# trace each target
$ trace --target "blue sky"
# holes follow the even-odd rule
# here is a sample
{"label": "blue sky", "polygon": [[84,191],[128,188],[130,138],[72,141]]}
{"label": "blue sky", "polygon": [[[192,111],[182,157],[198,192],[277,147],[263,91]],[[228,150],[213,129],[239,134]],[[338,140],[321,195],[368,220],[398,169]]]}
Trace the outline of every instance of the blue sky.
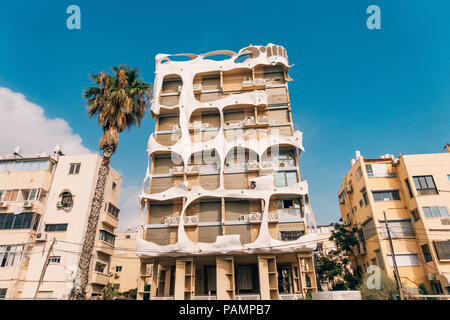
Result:
{"label": "blue sky", "polygon": [[[339,220],[340,216],[336,194],[355,150],[360,150],[365,157],[375,157],[387,153],[399,154],[440,152],[444,144],[450,141],[449,119],[450,113],[450,2],[446,0],[414,0],[278,1],[229,1],[225,2],[203,1],[62,1],[3,1],[0,5],[0,86],[24,95],[26,100],[43,108],[45,119],[64,119],[74,135],[79,135],[85,148],[96,151],[101,132],[95,119],[88,119],[82,93],[83,89],[91,84],[87,74],[110,70],[111,66],[125,63],[139,68],[147,82],[153,82],[154,56],[158,53],[202,53],[219,49],[238,50],[250,44],[264,45],[270,42],[282,45],[286,48],[291,63],[296,64],[289,72],[294,81],[289,84],[294,123],[304,132],[305,151],[300,160],[302,173],[309,183],[312,203],[317,222],[323,224]],[[138,200],[134,197],[142,182],[146,167],[146,142],[154,127],[153,118],[148,114],[140,129],[125,132],[120,136],[119,148],[111,163],[123,176],[123,205],[128,210],[122,226],[130,221],[130,212]],[[76,3],[81,9],[81,30],[67,30],[66,25],[66,7]],[[381,30],[369,30],[366,26],[366,9],[371,3],[381,7]],[[8,152],[16,145],[15,137],[2,135],[1,154]],[[8,126],[8,112],[0,115]]]}

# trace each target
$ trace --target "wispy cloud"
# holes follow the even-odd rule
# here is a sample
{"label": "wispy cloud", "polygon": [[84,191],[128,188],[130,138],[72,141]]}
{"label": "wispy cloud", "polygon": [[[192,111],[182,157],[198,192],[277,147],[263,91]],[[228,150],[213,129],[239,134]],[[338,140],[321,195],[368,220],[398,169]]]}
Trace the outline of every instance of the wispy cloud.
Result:
{"label": "wispy cloud", "polygon": [[129,225],[135,227],[139,225],[139,200],[138,196],[139,196],[141,190],[140,186],[135,185],[125,186],[123,184],[120,193],[119,207],[121,208],[119,219],[119,226],[118,231],[122,232],[126,231]]}

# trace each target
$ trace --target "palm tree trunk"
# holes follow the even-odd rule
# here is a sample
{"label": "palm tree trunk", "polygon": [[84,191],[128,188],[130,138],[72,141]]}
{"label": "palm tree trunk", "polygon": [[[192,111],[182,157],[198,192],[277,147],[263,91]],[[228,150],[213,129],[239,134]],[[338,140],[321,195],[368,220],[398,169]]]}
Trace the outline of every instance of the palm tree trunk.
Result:
{"label": "palm tree trunk", "polygon": [[103,156],[101,165],[99,169],[96,187],[94,196],[92,200],[90,212],[86,231],[79,261],[80,283],[80,287],[72,289],[71,299],[78,300],[83,299],[87,299],[86,292],[89,280],[90,268],[92,254],[96,238],[99,217],[103,203],[106,180],[110,170],[109,161],[110,163],[110,158],[113,152],[111,147],[108,147],[103,150]]}

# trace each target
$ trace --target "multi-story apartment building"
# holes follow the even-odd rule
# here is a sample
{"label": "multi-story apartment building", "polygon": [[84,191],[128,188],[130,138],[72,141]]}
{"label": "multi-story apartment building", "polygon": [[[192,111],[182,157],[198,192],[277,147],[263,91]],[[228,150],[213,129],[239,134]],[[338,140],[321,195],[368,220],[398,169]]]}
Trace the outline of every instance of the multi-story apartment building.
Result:
{"label": "multi-story apartment building", "polygon": [[357,150],[356,159],[352,159],[352,167],[346,175],[338,193],[340,209],[344,223],[360,227],[359,235],[360,245],[355,250],[357,257],[356,265],[364,272],[371,265],[377,265],[394,278],[393,260],[385,224],[385,214],[391,234],[395,259],[403,287],[415,289],[423,282],[431,293],[438,294],[450,294],[450,218],[449,214],[450,200],[450,153],[443,153],[408,155],[402,155],[398,158],[388,154],[375,159],[364,158]]}
{"label": "multi-story apartment building", "polygon": [[[77,280],[77,268],[96,182],[101,159],[97,154],[79,155],[63,155],[58,151],[52,156],[42,155],[38,157],[22,157],[18,155],[0,161],[0,298],[11,299],[67,299],[72,286]],[[111,168],[107,181],[104,197],[104,204],[99,221],[98,234],[92,261],[89,291],[92,296],[98,295],[110,279],[109,268],[110,258],[114,250],[114,230],[118,224],[118,205],[121,177]]]}
{"label": "multi-story apartment building", "polygon": [[123,293],[137,288],[140,268],[140,260],[136,253],[136,239],[138,234],[137,232],[127,231],[128,232],[117,233],[115,244],[114,254],[111,259],[111,274],[113,275],[110,282],[113,284],[115,290]]}
{"label": "multi-story apartment building", "polygon": [[307,182],[301,179],[297,160],[302,150],[302,131],[294,130],[287,83],[290,79],[288,59],[285,48],[271,44],[266,46],[248,46],[237,53],[230,51],[217,51],[199,55],[189,54],[170,55],[160,54],[156,56],[156,73],[151,113],[156,120],[155,133],[150,136],[148,145],[149,165],[141,198],[141,225],[140,236],[137,240],[137,253],[141,260],[138,299],[286,299],[297,298],[316,289],[312,253],[316,247],[317,235],[308,231],[315,226],[309,200]]}

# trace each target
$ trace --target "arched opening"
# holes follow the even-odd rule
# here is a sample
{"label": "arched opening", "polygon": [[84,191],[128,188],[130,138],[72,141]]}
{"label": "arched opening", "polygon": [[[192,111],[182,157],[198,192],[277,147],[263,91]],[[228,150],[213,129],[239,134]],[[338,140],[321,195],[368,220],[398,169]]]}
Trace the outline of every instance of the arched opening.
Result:
{"label": "arched opening", "polygon": [[203,142],[214,139],[220,131],[221,121],[220,112],[218,108],[206,108],[195,110],[191,115],[189,125],[190,136],[192,142],[197,143]]}
{"label": "arched opening", "polygon": [[158,116],[157,120],[157,124],[155,132],[155,140],[162,145],[169,146],[173,145],[177,143],[181,137],[181,130],[179,122],[179,113],[174,113],[173,111],[169,113],[163,113]]}
{"label": "arched opening", "polygon": [[165,76],[163,80],[161,91],[160,90],[159,102],[161,105],[170,106],[174,106],[178,104],[183,84],[182,80],[180,76],[176,74],[171,74]]}
{"label": "arched opening", "polygon": [[184,165],[181,156],[173,152],[167,151],[158,151],[160,152],[155,152],[151,155],[152,159],[152,173],[150,181],[150,190],[146,189],[147,192],[152,193],[159,193],[164,191],[178,184],[183,182],[184,178]]}
{"label": "arched opening", "polygon": [[215,149],[209,149],[207,150],[203,150],[192,154],[187,165],[186,170],[187,180],[190,187],[195,186],[200,186],[205,189],[210,190],[217,189],[220,185],[220,165],[221,161],[219,155]]}

